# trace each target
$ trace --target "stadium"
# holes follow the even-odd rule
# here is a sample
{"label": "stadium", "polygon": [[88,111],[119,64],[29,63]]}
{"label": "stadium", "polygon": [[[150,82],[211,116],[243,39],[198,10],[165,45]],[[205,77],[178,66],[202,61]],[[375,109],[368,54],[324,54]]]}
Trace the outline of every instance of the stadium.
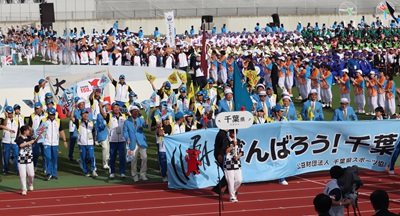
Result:
{"label": "stadium", "polygon": [[400,99],[400,31],[400,1],[358,0],[303,0],[297,1],[255,0],[0,0],[0,122],[1,138],[0,213],[6,215],[114,215],[129,214],[152,215],[217,215],[228,214],[251,215],[379,215],[395,215],[400,212],[399,179],[399,154],[400,150],[398,126]]}

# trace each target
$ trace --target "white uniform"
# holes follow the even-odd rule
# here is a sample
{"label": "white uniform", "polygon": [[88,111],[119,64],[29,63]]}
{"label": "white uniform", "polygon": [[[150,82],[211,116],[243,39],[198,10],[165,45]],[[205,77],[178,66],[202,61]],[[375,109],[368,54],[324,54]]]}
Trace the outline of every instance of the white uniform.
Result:
{"label": "white uniform", "polygon": [[183,123],[181,125],[177,124],[175,124],[173,130],[173,134],[177,134],[184,133],[185,131],[185,127]]}
{"label": "white uniform", "polygon": [[122,85],[122,84],[118,82],[116,85],[115,90],[115,101],[125,102],[123,103],[125,103],[129,101],[129,93],[128,91],[129,87],[126,83]]}
{"label": "white uniform", "polygon": [[[340,189],[339,187],[336,179],[332,179],[330,182],[329,181],[325,187],[324,191],[324,195],[325,194],[329,196],[329,194],[332,190],[337,188]],[[344,216],[344,206],[331,206],[330,212],[329,210],[330,215],[335,216]],[[340,197],[339,201],[342,201],[343,199],[343,197]],[[331,197],[333,199],[337,197]]]}

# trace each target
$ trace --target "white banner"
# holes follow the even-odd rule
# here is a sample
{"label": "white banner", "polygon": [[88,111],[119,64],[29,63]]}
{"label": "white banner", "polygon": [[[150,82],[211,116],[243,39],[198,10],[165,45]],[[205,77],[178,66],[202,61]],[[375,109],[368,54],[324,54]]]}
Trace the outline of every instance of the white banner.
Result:
{"label": "white banner", "polygon": [[[90,107],[88,98],[92,91],[93,91],[93,87],[97,87],[103,75],[107,76],[107,70],[99,70],[101,71],[90,72],[82,74],[78,74],[59,76],[50,76],[50,81],[49,79],[50,87],[51,91],[56,99],[60,99],[62,96],[65,90],[72,87],[76,84],[76,96],[82,98],[86,100],[86,107]],[[54,101],[57,102],[59,101]]]}
{"label": "white banner", "polygon": [[169,44],[170,47],[175,47],[175,30],[174,17],[174,13],[173,11],[169,11],[164,13],[165,18],[166,30],[166,43]]}

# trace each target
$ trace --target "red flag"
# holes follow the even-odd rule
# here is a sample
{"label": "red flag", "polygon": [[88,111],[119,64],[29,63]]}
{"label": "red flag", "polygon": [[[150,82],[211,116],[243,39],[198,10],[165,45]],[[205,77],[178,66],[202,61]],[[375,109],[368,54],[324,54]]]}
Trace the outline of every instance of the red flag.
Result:
{"label": "red flag", "polygon": [[209,120],[208,120],[207,116],[204,116],[203,120],[205,124],[207,124]]}
{"label": "red flag", "polygon": [[206,59],[206,41],[207,33],[205,29],[205,25],[206,26],[204,23],[203,32],[202,42],[201,59],[201,67],[206,78],[208,78],[208,67]]}

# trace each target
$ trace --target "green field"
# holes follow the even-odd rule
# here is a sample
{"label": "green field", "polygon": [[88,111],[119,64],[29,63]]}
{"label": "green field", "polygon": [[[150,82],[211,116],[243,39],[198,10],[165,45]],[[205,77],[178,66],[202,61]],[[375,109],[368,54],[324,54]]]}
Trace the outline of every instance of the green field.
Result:
{"label": "green field", "polygon": [[[71,162],[67,160],[68,150],[64,148],[62,143],[60,143],[59,153],[58,174],[58,180],[44,181],[45,175],[40,167],[36,173],[35,184],[35,189],[72,187],[108,185],[111,184],[124,184],[133,183],[130,172],[130,164],[127,165],[127,179],[120,179],[118,174],[114,180],[108,180],[108,171],[103,170],[101,162],[101,147],[97,146],[95,148],[95,154],[99,177],[95,179],[84,176],[76,160]],[[149,181],[157,182],[161,182],[161,178],[158,171],[157,150],[154,133],[149,130],[145,130],[149,146],[148,151],[148,175]],[[20,186],[19,177],[13,174],[13,167],[10,167],[10,174],[6,176],[2,176],[2,182],[0,182],[0,191],[19,190]],[[333,109],[324,109],[325,120],[331,120],[334,108],[339,107],[339,88],[337,84],[332,87],[333,96]],[[67,128],[65,131],[69,142],[68,119],[63,119],[62,124]],[[302,107],[301,101],[294,99],[295,107],[299,112]],[[358,115],[359,120],[369,120],[373,117],[363,114]],[[75,145],[74,159],[79,159],[79,153],[77,145]],[[398,87],[400,85],[400,78],[396,76],[395,81]],[[42,64],[42,62],[37,59],[32,62],[32,64]],[[293,92],[294,98],[297,98],[298,93],[294,87]],[[351,96],[352,105],[354,108],[354,95]],[[366,106],[366,112],[368,112],[368,106]],[[400,165],[400,161],[398,161],[396,165]],[[41,165],[41,156],[39,162]]]}

